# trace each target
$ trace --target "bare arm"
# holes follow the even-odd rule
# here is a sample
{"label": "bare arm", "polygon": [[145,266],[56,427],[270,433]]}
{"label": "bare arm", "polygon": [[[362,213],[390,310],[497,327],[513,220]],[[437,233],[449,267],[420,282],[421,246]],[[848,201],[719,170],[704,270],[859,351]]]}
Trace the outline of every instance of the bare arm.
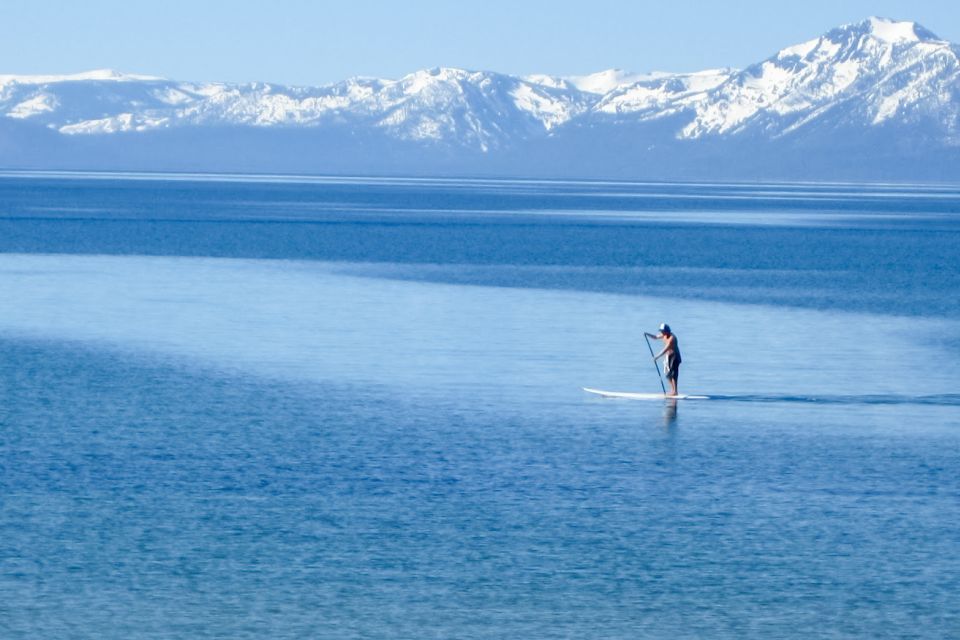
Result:
{"label": "bare arm", "polygon": [[656,360],[668,353],[672,352],[674,349],[675,338],[671,335],[671,336],[665,339],[665,345],[661,352],[654,357],[654,360]]}

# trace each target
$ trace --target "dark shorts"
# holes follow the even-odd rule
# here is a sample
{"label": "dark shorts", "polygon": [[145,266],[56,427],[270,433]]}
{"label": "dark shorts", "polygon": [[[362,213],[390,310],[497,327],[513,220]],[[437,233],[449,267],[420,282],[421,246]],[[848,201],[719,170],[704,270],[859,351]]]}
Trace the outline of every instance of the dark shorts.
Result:
{"label": "dark shorts", "polygon": [[664,373],[667,380],[678,380],[679,370],[681,362],[673,359],[669,359],[665,364],[664,369]]}

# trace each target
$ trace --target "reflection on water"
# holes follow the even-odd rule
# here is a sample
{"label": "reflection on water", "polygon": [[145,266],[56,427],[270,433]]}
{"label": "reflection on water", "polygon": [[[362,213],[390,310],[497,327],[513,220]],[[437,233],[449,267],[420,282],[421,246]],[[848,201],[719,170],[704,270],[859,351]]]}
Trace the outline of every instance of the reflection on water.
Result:
{"label": "reflection on water", "polygon": [[666,399],[664,405],[664,410],[663,414],[664,420],[664,425],[668,428],[672,428],[677,419],[678,407],[678,400],[674,399]]}

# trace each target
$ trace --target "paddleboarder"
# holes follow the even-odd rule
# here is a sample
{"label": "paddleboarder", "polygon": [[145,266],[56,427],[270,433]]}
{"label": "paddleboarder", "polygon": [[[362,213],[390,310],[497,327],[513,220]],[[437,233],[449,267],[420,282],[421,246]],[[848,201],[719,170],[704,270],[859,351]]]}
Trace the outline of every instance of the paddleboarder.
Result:
{"label": "paddleboarder", "polygon": [[656,335],[645,332],[645,335],[651,338],[664,340],[664,347],[660,353],[653,356],[654,361],[665,356],[663,366],[664,376],[669,382],[671,387],[671,391],[670,395],[674,396],[678,395],[678,385],[679,367],[682,361],[677,339],[671,330],[668,324],[660,324],[659,330],[659,334]]}

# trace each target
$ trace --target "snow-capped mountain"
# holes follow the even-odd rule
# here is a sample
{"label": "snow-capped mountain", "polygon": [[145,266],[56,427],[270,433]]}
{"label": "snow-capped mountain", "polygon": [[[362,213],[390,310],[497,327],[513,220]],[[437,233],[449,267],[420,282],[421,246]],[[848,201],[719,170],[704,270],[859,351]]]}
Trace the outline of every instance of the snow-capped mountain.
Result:
{"label": "snow-capped mountain", "polygon": [[819,38],[782,50],[772,57],[733,76],[695,106],[696,116],[682,129],[681,136],[692,138],[758,129],[771,136],[789,134],[828,114],[845,119],[851,124],[877,125],[886,121],[909,122],[923,116],[944,117],[944,132],[952,134],[958,103],[954,98],[958,75],[958,48],[916,24],[871,18],[861,23],[836,29]]}
{"label": "snow-capped mountain", "polygon": [[190,83],[101,71],[65,76],[0,76],[0,113],[14,119],[31,120],[66,135],[99,134],[209,125],[248,126],[363,126],[380,128],[402,140],[445,141],[486,151],[507,141],[549,130],[585,112],[595,100],[575,88],[551,86],[496,73],[439,68],[419,71],[394,81],[358,78],[323,87],[287,87],[263,83],[239,85],[220,83]]}
{"label": "snow-capped mountain", "polygon": [[[294,133],[316,144],[296,151],[305,169],[338,171],[337,159],[354,154],[354,165],[378,172],[382,157],[395,157],[391,170],[403,171],[404,159],[457,172],[548,173],[562,167],[582,173],[629,174],[631,161],[640,176],[651,167],[687,166],[690,159],[745,157],[766,153],[818,153],[839,147],[865,152],[885,139],[906,155],[952,154],[960,144],[957,130],[960,119],[960,49],[916,24],[873,17],[787,48],[743,70],[717,69],[694,73],[632,73],[613,69],[586,76],[511,76],[492,72],[442,68],[418,71],[396,80],[357,78],[322,87],[288,87],[263,83],[239,84],[185,82],[105,71],[63,76],[0,76],[0,162],[8,167],[45,165],[54,168],[58,161],[36,149],[56,150],[63,164],[77,164],[77,155],[108,147],[115,162],[160,152],[172,166],[177,152],[204,158],[208,169],[232,169],[237,157],[226,155],[218,162],[211,144],[252,149],[229,139],[256,141],[250,165],[270,168],[270,157],[286,168]],[[357,148],[344,153],[335,148],[347,139]]]}

